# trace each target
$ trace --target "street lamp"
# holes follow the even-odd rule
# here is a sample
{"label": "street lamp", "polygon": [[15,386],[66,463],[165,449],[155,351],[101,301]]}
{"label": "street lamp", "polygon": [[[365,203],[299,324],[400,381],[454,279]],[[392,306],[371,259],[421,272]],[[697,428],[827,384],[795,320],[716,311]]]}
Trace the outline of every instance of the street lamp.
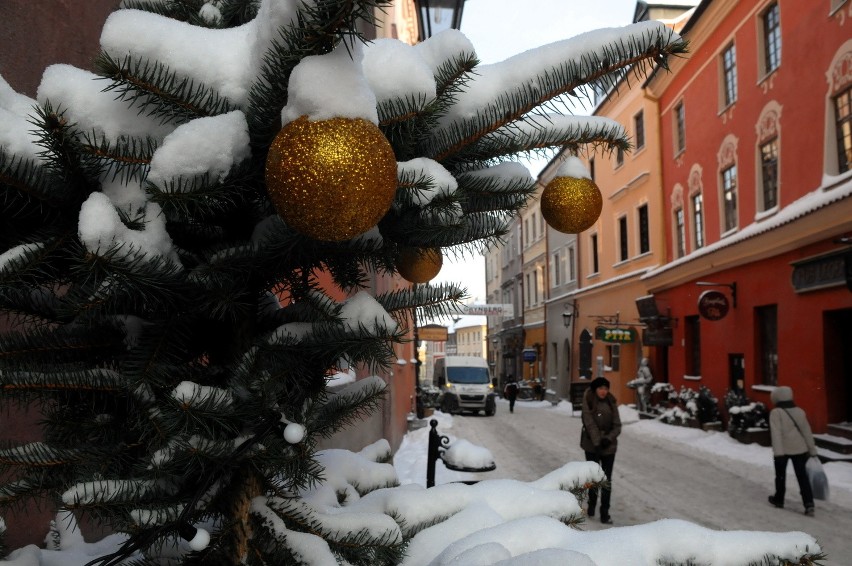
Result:
{"label": "street lamp", "polygon": [[465,0],[415,0],[418,14],[419,34],[419,42],[447,29],[459,29],[460,27]]}
{"label": "street lamp", "polygon": [[566,328],[571,327],[571,322],[574,316],[578,315],[578,309],[575,302],[573,303],[566,303],[564,306],[564,310],[562,314],[563,323]]}

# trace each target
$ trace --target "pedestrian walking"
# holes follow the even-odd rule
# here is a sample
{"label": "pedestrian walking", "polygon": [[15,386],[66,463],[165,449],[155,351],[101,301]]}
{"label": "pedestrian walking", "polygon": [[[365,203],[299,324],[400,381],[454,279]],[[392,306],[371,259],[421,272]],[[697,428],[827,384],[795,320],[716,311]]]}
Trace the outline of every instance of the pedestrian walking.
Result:
{"label": "pedestrian walking", "polygon": [[510,413],[513,413],[514,409],[515,402],[517,398],[519,388],[517,382],[511,375],[509,379],[504,388],[504,397],[509,401],[509,405]]}
{"label": "pedestrian walking", "polygon": [[806,465],[809,457],[817,455],[817,450],[810,426],[805,412],[794,404],[792,388],[785,386],[775,388],[771,394],[771,400],[775,406],[770,412],[769,420],[775,472],[775,493],[768,498],[770,503],[779,509],[784,507],[786,484],[786,471],[788,460],[792,462],[805,510],[805,515],[814,516],[814,498],[811,484],[806,471]]}
{"label": "pedestrian walking", "polygon": [[[612,475],[617,447],[617,439],[621,431],[621,425],[616,398],[609,392],[610,383],[605,377],[598,377],[593,380],[583,397],[582,408],[582,420],[581,447],[585,452],[586,460],[599,463],[606,477],[606,483],[601,489],[600,521],[605,524],[611,524],[610,508],[612,484]],[[587,516],[594,517],[598,498],[598,488],[589,489]]]}

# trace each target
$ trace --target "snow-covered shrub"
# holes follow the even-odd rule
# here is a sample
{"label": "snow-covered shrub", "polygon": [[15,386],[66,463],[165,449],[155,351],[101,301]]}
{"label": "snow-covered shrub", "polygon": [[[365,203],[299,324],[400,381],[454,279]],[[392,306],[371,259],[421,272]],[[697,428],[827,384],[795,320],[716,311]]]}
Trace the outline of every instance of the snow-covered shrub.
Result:
{"label": "snow-covered shrub", "polygon": [[719,411],[718,400],[707,387],[702,385],[699,389],[695,402],[697,405],[697,419],[702,424],[721,421],[721,417]]}
{"label": "snow-covered shrub", "polygon": [[721,421],[718,407],[718,400],[706,386],[701,385],[697,391],[683,385],[677,394],[669,384],[664,384],[668,386],[670,408],[661,411],[660,421],[672,424],[701,424]]}
{"label": "snow-covered shrub", "polygon": [[760,402],[752,402],[746,405],[741,405],[733,406],[728,409],[729,414],[728,431],[731,436],[735,436],[756,429],[769,429],[768,412],[765,405]]}

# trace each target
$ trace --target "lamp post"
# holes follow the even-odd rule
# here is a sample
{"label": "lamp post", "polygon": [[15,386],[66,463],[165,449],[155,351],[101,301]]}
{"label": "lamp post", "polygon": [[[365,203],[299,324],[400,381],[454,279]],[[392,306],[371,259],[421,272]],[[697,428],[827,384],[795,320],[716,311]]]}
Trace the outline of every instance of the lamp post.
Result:
{"label": "lamp post", "polygon": [[415,0],[418,15],[419,35],[419,42],[447,29],[459,29],[461,21],[465,0]]}
{"label": "lamp post", "polygon": [[572,301],[571,303],[565,303],[562,315],[563,323],[566,328],[570,328],[569,339],[570,337],[567,364],[569,389],[573,378],[572,373],[574,342],[574,332],[575,322],[579,316],[579,312],[576,301]]}

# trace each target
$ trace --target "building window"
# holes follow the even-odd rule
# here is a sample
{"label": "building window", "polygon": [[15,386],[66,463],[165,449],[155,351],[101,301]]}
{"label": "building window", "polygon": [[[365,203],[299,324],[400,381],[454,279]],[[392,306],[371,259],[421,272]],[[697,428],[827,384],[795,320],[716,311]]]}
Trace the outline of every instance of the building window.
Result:
{"label": "building window", "polygon": [[562,271],[561,264],[564,260],[562,257],[560,252],[556,252],[552,255],[551,266],[551,287],[558,287],[563,283],[562,278]]}
{"label": "building window", "polygon": [[640,110],[634,117],[635,144],[636,150],[643,148],[645,144],[644,119],[643,111]]}
{"label": "building window", "polygon": [[611,371],[620,371],[620,344],[612,344],[607,346],[607,353],[608,361],[607,365]]}
{"label": "building window", "polygon": [[733,230],[737,227],[737,165],[732,165],[722,171],[722,199],[724,215],[725,228],[725,232]]}
{"label": "building window", "polygon": [[575,248],[572,246],[568,248],[567,266],[568,274],[567,281],[572,281],[576,280],[576,259]]}
{"label": "building window", "polygon": [[678,154],[685,150],[685,112],[683,102],[679,102],[674,109],[675,143],[675,153]]}
{"label": "building window", "polygon": [[527,307],[532,307],[532,293],[531,276],[528,272],[525,277],[526,281],[525,303]]}
{"label": "building window", "polygon": [[589,172],[591,180],[594,181],[595,179],[595,160],[590,158],[589,163]]}
{"label": "building window", "polygon": [[778,182],[778,149],[777,138],[774,138],[760,145],[762,194],[762,210],[768,210],[777,206]]}
{"label": "building window", "polygon": [[534,283],[533,296],[533,300],[532,304],[536,306],[539,302],[539,288],[541,283],[539,276],[539,270],[536,268],[533,272]]}
{"label": "building window", "polygon": [[731,106],[737,99],[736,55],[735,45],[731,44],[722,53],[723,96],[724,107]]}
{"label": "building window", "polygon": [[685,254],[685,225],[683,209],[679,208],[675,210],[675,228],[676,248],[677,258],[683,257]]}
{"label": "building window", "polygon": [[686,364],[686,370],[689,376],[701,376],[700,320],[699,316],[687,316],[685,319],[685,329],[684,333]]}
{"label": "building window", "polygon": [[623,216],[618,219],[619,231],[619,261],[625,261],[629,258],[628,247],[627,216]]}
{"label": "building window", "polygon": [[624,161],[624,153],[623,149],[619,147],[616,152],[616,168],[620,167],[623,165]]}
{"label": "building window", "polygon": [[644,254],[650,252],[649,229],[649,219],[648,204],[639,206],[638,211],[639,246],[639,253]]}
{"label": "building window", "polygon": [[758,337],[760,350],[758,354],[760,362],[760,382],[765,385],[777,386],[778,352],[777,305],[770,305],[756,308],[756,322],[759,336]]}
{"label": "building window", "polygon": [[852,86],[838,95],[835,99],[836,124],[838,155],[838,169],[839,173],[843,173],[852,169]]}
{"label": "building window", "polygon": [[780,66],[781,56],[781,45],[780,12],[779,7],[777,3],[773,3],[761,16],[762,21],[763,41],[763,57],[764,73],[768,74],[772,72]]}
{"label": "building window", "polygon": [[703,197],[701,192],[694,194],[691,198],[693,226],[693,237],[694,247],[697,249],[704,246],[704,237],[703,233],[704,229],[703,222]]}
{"label": "building window", "polygon": [[590,237],[592,271],[593,275],[599,272],[598,244],[598,238],[597,234],[592,234]]}

